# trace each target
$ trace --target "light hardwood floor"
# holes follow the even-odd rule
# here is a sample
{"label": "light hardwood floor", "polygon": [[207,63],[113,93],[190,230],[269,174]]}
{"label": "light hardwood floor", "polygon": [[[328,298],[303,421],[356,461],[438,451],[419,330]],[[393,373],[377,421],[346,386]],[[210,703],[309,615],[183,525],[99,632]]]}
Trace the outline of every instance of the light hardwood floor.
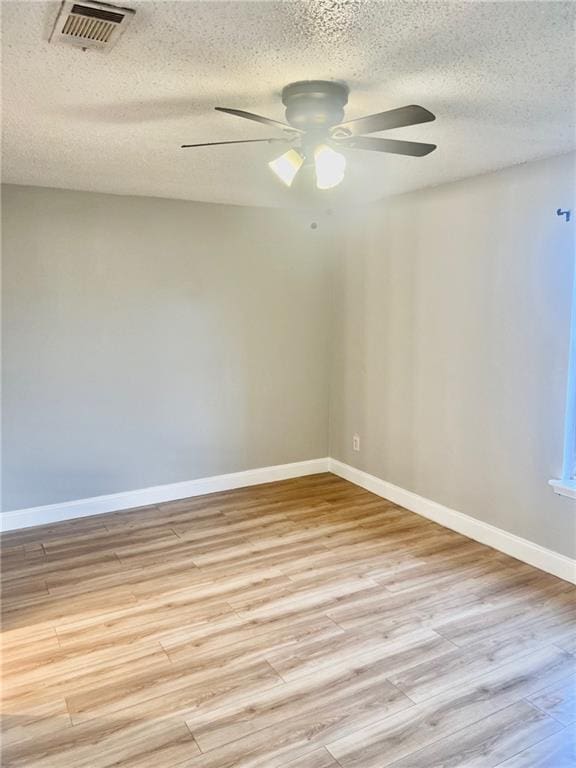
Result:
{"label": "light hardwood floor", "polygon": [[34,768],[350,768],[566,768],[576,766],[573,727],[576,720],[576,588],[416,516],[331,475],[325,474],[6,534],[2,537],[3,603],[3,766]]}

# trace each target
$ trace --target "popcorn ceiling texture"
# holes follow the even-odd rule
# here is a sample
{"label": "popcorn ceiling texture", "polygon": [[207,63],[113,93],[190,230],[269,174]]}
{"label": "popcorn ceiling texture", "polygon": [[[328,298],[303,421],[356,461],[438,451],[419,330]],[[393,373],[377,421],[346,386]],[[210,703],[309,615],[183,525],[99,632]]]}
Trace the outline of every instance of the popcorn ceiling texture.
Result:
{"label": "popcorn ceiling texture", "polygon": [[298,79],[334,79],[346,81],[351,89],[347,118],[418,102],[438,115],[435,123],[385,133],[387,137],[438,143],[439,149],[427,158],[418,159],[349,151],[349,173],[342,187],[319,198],[322,203],[364,202],[571,150],[574,146],[575,2],[362,2],[358,0],[311,0],[307,2],[154,2],[123,0],[137,11],[134,20],[116,47],[107,54],[47,43],[59,2],[3,2],[3,181],[12,183],[250,205],[299,205],[306,201],[281,187],[266,165],[280,151],[269,144],[181,150],[180,143],[255,138],[278,135],[273,129],[214,112],[215,105],[243,108],[283,120],[280,92],[284,85]]}

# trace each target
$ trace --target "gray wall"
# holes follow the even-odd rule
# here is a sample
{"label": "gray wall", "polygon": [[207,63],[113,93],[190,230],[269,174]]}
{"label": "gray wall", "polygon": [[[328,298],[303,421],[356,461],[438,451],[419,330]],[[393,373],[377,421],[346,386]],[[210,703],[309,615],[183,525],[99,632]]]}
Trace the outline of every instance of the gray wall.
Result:
{"label": "gray wall", "polygon": [[[8,186],[3,189],[4,333],[4,509],[17,509],[330,454],[384,479],[569,556],[576,555],[576,503],[553,494],[547,480],[560,475],[575,229],[555,215],[556,207],[574,207],[574,156],[564,156],[388,200],[384,203],[335,217],[336,243],[327,225],[311,231],[309,215],[291,211],[265,210]],[[354,431],[361,435],[361,453],[350,449]]]}
{"label": "gray wall", "polygon": [[4,390],[4,510],[40,505],[328,455],[328,279],[324,229],[310,230],[310,216],[294,212],[7,186],[3,188]]}
{"label": "gray wall", "polygon": [[[575,227],[555,215],[558,206],[574,208],[574,155],[539,162],[396,198],[377,206],[350,214],[342,226],[342,244],[335,284],[331,416],[331,455],[397,485],[572,557],[576,554],[576,502],[554,495],[547,480],[560,475],[561,468]],[[361,453],[352,452],[352,433],[361,435]]]}

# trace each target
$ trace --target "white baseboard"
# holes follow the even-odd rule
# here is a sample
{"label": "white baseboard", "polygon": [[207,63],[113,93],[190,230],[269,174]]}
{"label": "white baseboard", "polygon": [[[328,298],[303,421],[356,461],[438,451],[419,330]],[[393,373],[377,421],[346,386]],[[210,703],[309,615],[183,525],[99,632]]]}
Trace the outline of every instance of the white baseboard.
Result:
{"label": "white baseboard", "polygon": [[49,505],[4,512],[0,516],[1,531],[7,531],[111,512],[146,506],[190,497],[320,473],[329,471],[329,457],[261,468],[136,490]]}
{"label": "white baseboard", "polygon": [[572,583],[576,583],[576,561],[518,536],[409,491],[334,459],[330,459],[329,466],[331,472],[375,494],[459,533]]}
{"label": "white baseboard", "polygon": [[31,508],[9,511],[0,515],[1,531],[7,531],[145,506],[222,491],[326,472],[331,472],[375,494],[448,528],[570,582],[576,583],[576,561],[489,524],[452,509],[336,460],[328,457],[261,468],[90,498]]}

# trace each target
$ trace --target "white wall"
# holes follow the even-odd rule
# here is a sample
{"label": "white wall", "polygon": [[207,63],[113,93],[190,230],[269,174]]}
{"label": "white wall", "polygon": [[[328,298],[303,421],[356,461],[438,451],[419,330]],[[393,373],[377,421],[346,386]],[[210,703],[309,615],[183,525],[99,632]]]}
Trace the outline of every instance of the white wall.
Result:
{"label": "white wall", "polygon": [[[574,203],[574,155],[568,155],[399,197],[351,214],[343,222],[333,308],[333,360],[331,414],[331,455],[383,479],[568,556],[576,556],[576,502],[555,495],[547,481],[560,475],[561,467],[576,215]],[[571,224],[556,216],[556,208],[573,208]],[[352,433],[361,434],[361,453],[352,452]]]}
{"label": "white wall", "polygon": [[328,278],[325,228],[310,230],[311,215],[288,211],[202,204],[25,187],[3,187],[4,393],[4,510],[54,503],[328,455]]}

